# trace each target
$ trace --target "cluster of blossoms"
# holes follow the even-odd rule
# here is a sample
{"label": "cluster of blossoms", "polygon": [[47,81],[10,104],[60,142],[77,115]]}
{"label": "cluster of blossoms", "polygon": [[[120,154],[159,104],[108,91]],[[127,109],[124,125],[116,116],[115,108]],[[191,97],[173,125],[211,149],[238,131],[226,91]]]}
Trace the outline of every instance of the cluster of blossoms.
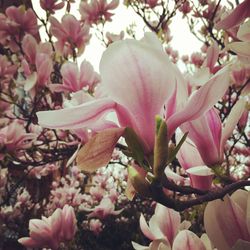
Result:
{"label": "cluster of blossoms", "polygon": [[[120,1],[114,0],[75,1],[71,0],[39,0],[45,18],[38,15],[30,2],[23,5],[2,7],[0,16],[0,248],[7,249],[10,243],[17,249],[25,248],[75,249],[98,249],[97,244],[109,250],[111,241],[122,249],[175,250],[235,250],[248,249],[250,244],[249,209],[250,164],[249,153],[250,29],[250,0],[245,0],[235,4],[231,10],[218,1],[206,0],[196,3],[186,0],[169,1],[149,0],[129,0],[124,3],[144,21],[146,31],[143,38],[138,39],[132,28],[117,34],[110,33],[106,28],[106,23],[111,21]],[[180,55],[172,40],[171,20],[178,12],[186,20],[192,33],[203,42],[201,50],[189,55]],[[90,62],[82,57],[95,32],[105,47],[98,72]],[[78,18],[71,10],[78,4]],[[185,73],[179,71],[179,65],[184,65]],[[108,240],[104,241],[110,229],[112,234]],[[59,21],[56,14],[60,12],[64,13]]]}

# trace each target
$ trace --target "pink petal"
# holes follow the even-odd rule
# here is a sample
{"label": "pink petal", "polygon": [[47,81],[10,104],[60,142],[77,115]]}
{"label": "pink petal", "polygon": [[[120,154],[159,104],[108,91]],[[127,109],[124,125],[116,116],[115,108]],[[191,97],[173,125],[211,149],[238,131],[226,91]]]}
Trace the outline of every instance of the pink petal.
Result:
{"label": "pink petal", "polygon": [[46,111],[37,112],[38,121],[41,126],[51,128],[71,129],[75,129],[85,127],[91,127],[91,125],[105,114],[111,110],[113,110],[116,104],[115,102],[107,98],[102,98],[104,99],[100,99],[84,103],[78,106],[68,108],[60,110]]}
{"label": "pink petal", "polygon": [[23,39],[22,42],[22,48],[24,52],[28,59],[29,63],[34,64],[35,64],[35,60],[37,51],[37,42],[34,37],[29,34],[26,34]]}
{"label": "pink petal", "polygon": [[174,67],[164,52],[150,45],[144,41],[127,40],[116,42],[110,45],[103,55],[100,65],[100,71],[102,78],[102,84],[106,89],[112,99],[129,110],[134,118],[134,121],[137,125],[139,136],[145,140],[150,148],[153,149],[154,139],[155,115],[160,114],[164,104],[174,91],[175,79],[175,71]]}
{"label": "pink petal", "polygon": [[180,111],[171,116],[167,121],[169,138],[171,138],[171,136],[174,132],[176,128],[186,121],[190,121],[196,119],[208,110],[223,96],[227,89],[229,85],[230,79],[229,68],[225,67],[214,75],[207,83],[198,90],[196,92],[190,99],[187,103],[185,107]]}
{"label": "pink petal", "polygon": [[246,104],[246,100],[243,98],[237,101],[237,102],[232,109],[226,121],[225,127],[224,127],[222,131],[221,148],[222,146],[221,151],[224,149],[224,146],[227,140],[232,134],[245,109]]}
{"label": "pink petal", "polygon": [[234,42],[230,44],[227,47],[233,51],[239,56],[246,57],[250,57],[250,42]]}
{"label": "pink petal", "polygon": [[207,57],[204,63],[206,67],[208,67],[210,70],[210,72],[213,72],[213,70],[218,58],[220,50],[217,43],[216,42],[212,42],[214,43],[208,48],[207,53]]}
{"label": "pink petal", "polygon": [[[187,138],[176,155],[179,162],[182,167],[186,170],[189,168],[197,166],[204,165],[204,163],[200,156],[199,152],[193,143],[189,138]],[[178,138],[181,138],[181,136],[180,137],[178,132],[177,135],[177,143],[179,140]],[[180,134],[182,135],[184,134]]]}
{"label": "pink petal", "polygon": [[141,214],[139,222],[140,224],[140,228],[142,232],[148,239],[152,240],[156,239],[154,235],[151,231],[146,221],[144,216],[142,215],[144,214]]}
{"label": "pink petal", "polygon": [[76,64],[71,62],[64,63],[61,69],[61,73],[63,80],[63,84],[65,88],[72,92],[77,92],[77,91],[82,89],[83,86],[79,86],[79,72],[78,68]]}
{"label": "pink petal", "polygon": [[205,164],[209,166],[214,164],[219,163],[223,160],[222,158],[223,156],[221,150],[220,152],[221,146],[221,136],[222,124],[219,116],[214,108],[212,108],[204,114],[197,119],[187,122],[181,125],[181,128],[184,133],[188,132],[188,137],[193,141],[197,148]]}
{"label": "pink petal", "polygon": [[179,213],[172,209],[170,209],[160,204],[157,204],[155,211],[156,220],[158,224],[158,226],[163,234],[172,246],[172,244],[176,235],[178,231],[179,225],[180,227],[181,218]]}
{"label": "pink petal", "polygon": [[250,0],[245,0],[245,1],[238,5],[232,12],[219,22],[216,24],[216,28],[219,29],[228,29],[240,24],[241,23],[248,17],[250,16]]}
{"label": "pink petal", "polygon": [[40,248],[44,246],[43,243],[45,242],[40,242],[36,241],[29,237],[24,237],[19,239],[18,238],[18,242],[28,248]]}
{"label": "pink petal", "polygon": [[249,240],[249,235],[246,224],[246,220],[245,213],[229,196],[225,196],[224,201],[218,200],[213,201],[209,202],[205,210],[204,217],[204,223],[207,234],[210,239],[216,248],[217,247],[218,249],[229,250],[235,244],[238,239]]}
{"label": "pink petal", "polygon": [[172,250],[206,250],[206,249],[203,243],[199,237],[195,234],[192,232],[188,230],[183,230],[179,232],[174,241],[173,245]]}

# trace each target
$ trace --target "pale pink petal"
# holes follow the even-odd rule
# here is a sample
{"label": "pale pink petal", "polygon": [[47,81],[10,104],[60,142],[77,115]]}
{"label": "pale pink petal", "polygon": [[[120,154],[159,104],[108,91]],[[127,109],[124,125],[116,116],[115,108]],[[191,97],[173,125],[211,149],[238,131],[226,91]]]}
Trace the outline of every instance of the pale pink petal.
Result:
{"label": "pale pink petal", "polygon": [[60,110],[47,111],[37,112],[38,121],[41,126],[51,128],[74,129],[85,127],[91,127],[92,124],[100,118],[106,113],[115,108],[116,103],[108,98],[100,99],[81,104],[81,105]]}
{"label": "pale pink petal", "polygon": [[59,239],[60,233],[60,231],[63,225],[62,224],[62,210],[59,208],[57,208],[49,218],[50,220],[51,229],[52,237],[56,239]]}
{"label": "pale pink petal", "polygon": [[[197,149],[193,143],[189,138],[187,138],[181,147],[176,156],[180,164],[185,170],[191,167],[199,166],[204,164],[203,160],[202,160],[198,150]],[[178,143],[181,138],[183,134],[178,133],[176,134],[177,141]]]}
{"label": "pale pink petal", "polygon": [[246,0],[240,4],[228,15],[219,22],[216,24],[216,28],[219,29],[228,29],[237,25],[238,25],[243,22],[246,18],[250,16],[250,0]]}
{"label": "pale pink petal", "polygon": [[40,248],[44,246],[43,243],[45,242],[40,242],[36,241],[29,237],[24,237],[19,239],[18,238],[18,242],[28,248]]}
{"label": "pale pink petal", "polygon": [[188,132],[188,137],[193,141],[197,148],[205,164],[209,166],[222,161],[223,157],[221,150],[221,136],[222,124],[219,116],[216,109],[212,108],[204,114],[197,119],[187,122],[181,125],[181,128],[184,133]]}
{"label": "pale pink petal", "polygon": [[67,30],[67,35],[72,38],[75,43],[77,38],[78,37],[81,30],[80,23],[73,15],[67,14],[62,17],[62,22],[63,28],[66,32]]}
{"label": "pale pink petal", "polygon": [[126,108],[132,113],[135,122],[139,131],[135,131],[147,142],[149,148],[153,149],[154,139],[155,115],[160,114],[164,104],[171,95],[173,93],[176,80],[174,67],[162,50],[156,49],[145,42],[130,40],[126,40],[112,43],[104,53],[100,65],[100,71],[102,78],[102,84],[106,89],[112,99]]}
{"label": "pale pink petal", "polygon": [[159,224],[160,224],[159,222],[156,214],[154,214],[149,221],[149,226],[150,230],[154,236],[154,239],[166,239],[164,240],[168,241],[168,239],[166,235],[165,236],[161,229]]}
{"label": "pale pink petal", "polygon": [[151,230],[148,225],[143,214],[141,214],[139,222],[140,224],[140,228],[142,232],[148,239],[152,240],[156,239],[154,235],[151,231]]}
{"label": "pale pink petal", "polygon": [[204,213],[204,223],[207,234],[210,239],[216,248],[217,247],[218,249],[229,250],[235,244],[238,239],[249,240],[249,235],[246,224],[245,212],[228,196],[224,196],[224,201],[218,200],[213,201],[208,203]]}
{"label": "pale pink petal", "polygon": [[[245,212],[246,210],[246,221],[249,235],[250,237],[250,192],[248,192],[247,201],[247,206]],[[249,236],[249,240],[250,242],[250,238]]]}
{"label": "pale pink petal", "polygon": [[168,179],[172,180],[177,183],[178,182],[183,182],[185,178],[179,175],[173,171],[167,166],[164,171],[164,172]]}
{"label": "pale pink petal", "polygon": [[72,240],[75,234],[77,228],[76,227],[76,218],[75,213],[73,207],[66,204],[63,208],[62,213],[63,223],[62,221],[63,236],[65,240]]}
{"label": "pale pink petal", "polygon": [[195,234],[192,232],[188,230],[183,230],[179,232],[174,241],[173,245],[172,250],[206,250],[206,249],[203,243],[199,237]]}
{"label": "pale pink petal", "polygon": [[22,42],[22,47],[23,51],[28,59],[29,63],[31,64],[35,64],[35,60],[37,51],[37,42],[34,37],[29,34],[26,34],[23,39]]}
{"label": "pale pink petal", "polygon": [[237,102],[232,109],[226,121],[225,126],[222,131],[221,146],[221,152],[223,149],[227,139],[232,135],[233,131],[235,128],[245,109],[246,104],[246,100],[243,98],[237,101]]}
{"label": "pale pink petal", "polygon": [[174,132],[176,128],[186,121],[190,121],[196,119],[208,110],[213,107],[214,104],[223,96],[227,89],[229,85],[230,79],[229,68],[225,67],[214,75],[207,83],[198,90],[196,92],[190,99],[187,103],[185,107],[180,111],[171,116],[167,121],[168,130],[169,138],[171,138],[171,136]]}
{"label": "pale pink petal", "polygon": [[210,70],[210,72],[212,72],[217,61],[219,54],[220,50],[218,44],[216,42],[212,42],[214,43],[208,48],[207,53],[207,57],[204,63],[204,66],[208,67]]}
{"label": "pale pink petal", "polygon": [[242,24],[239,29],[237,33],[237,36],[240,40],[245,41],[250,41],[250,20],[248,20],[248,21]]}
{"label": "pale pink petal", "polygon": [[79,72],[78,68],[76,64],[71,62],[64,63],[61,69],[61,76],[62,74],[64,88],[65,88],[72,92],[77,92],[77,91],[82,89],[82,86],[79,86]]}
{"label": "pale pink petal", "polygon": [[249,57],[250,57],[250,42],[234,42],[230,44],[229,43],[228,48],[235,52],[238,56]]}
{"label": "pale pink petal", "polygon": [[179,212],[177,212],[174,210],[166,207],[160,204],[157,204],[155,211],[156,220],[158,224],[158,226],[163,234],[169,242],[171,245],[177,233],[181,222],[181,218]]}

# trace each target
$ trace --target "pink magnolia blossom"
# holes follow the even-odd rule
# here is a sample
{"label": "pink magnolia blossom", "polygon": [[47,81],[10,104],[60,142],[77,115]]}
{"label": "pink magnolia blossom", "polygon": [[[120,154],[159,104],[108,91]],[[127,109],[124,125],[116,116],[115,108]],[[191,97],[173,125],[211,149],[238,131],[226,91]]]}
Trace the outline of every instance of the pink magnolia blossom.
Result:
{"label": "pink magnolia blossom", "polygon": [[219,29],[228,29],[238,25],[244,21],[247,17],[250,17],[250,0],[245,0],[240,4],[228,15],[216,24],[216,28]]}
{"label": "pink magnolia blossom", "polygon": [[[23,37],[22,43],[22,48],[25,54],[25,59],[22,60],[22,66],[26,79],[24,82],[24,90],[28,91],[35,87],[43,87],[47,85],[50,79],[50,75],[53,70],[53,65],[51,57],[52,55],[52,48],[50,43],[42,43],[38,44],[34,37],[28,34]],[[34,65],[36,71],[32,72]]]}
{"label": "pink magnolia blossom", "polygon": [[1,148],[5,150],[7,152],[9,152],[13,153],[20,149],[25,149],[31,147],[33,143],[37,136],[33,133],[26,133],[26,132],[22,123],[21,125],[18,121],[15,120],[15,121],[11,123],[5,127],[0,130],[0,144]]}
{"label": "pink magnolia blossom", "polygon": [[219,72],[214,76],[189,99],[184,80],[176,67],[169,61],[168,56],[164,53],[161,45],[158,40],[153,34],[149,33],[141,41],[131,40],[118,41],[110,45],[103,55],[100,65],[100,71],[102,79],[102,91],[106,94],[98,98],[94,98],[90,101],[77,106],[61,110],[41,112],[37,113],[40,125],[51,128],[74,129],[85,127],[90,127],[111,111],[115,111],[117,115],[120,127],[132,127],[141,139],[142,139],[146,153],[152,152],[154,147],[155,125],[155,116],[158,114],[164,114],[168,128],[168,139],[174,133],[176,128],[186,121],[196,119],[213,106],[224,94],[228,86],[229,80],[229,76],[227,68]]}
{"label": "pink magnolia blossom", "polygon": [[64,2],[61,2],[61,1],[58,3],[57,4],[58,0],[40,0],[40,4],[41,8],[45,10],[45,11],[49,11],[52,14],[54,14],[56,10],[62,9],[64,6]]}
{"label": "pink magnolia blossom", "polygon": [[12,78],[15,73],[16,73],[17,67],[16,65],[11,64],[11,62],[9,62],[6,56],[2,55],[0,55],[0,75],[1,79],[7,78],[8,79]]}
{"label": "pink magnolia blossom", "polygon": [[96,235],[98,235],[102,230],[103,225],[101,221],[98,219],[91,219],[89,223],[89,227],[90,231],[91,231]]}
{"label": "pink magnolia blossom", "polygon": [[231,111],[225,126],[222,130],[222,124],[219,116],[214,108],[211,109],[197,119],[184,123],[181,127],[183,132],[188,132],[188,137],[193,141],[197,148],[204,163],[208,166],[222,163],[224,159],[224,147],[227,139],[231,135],[241,116],[245,108],[245,103],[246,103],[244,99],[240,99]]}
{"label": "pink magnolia blossom", "polygon": [[217,200],[209,202],[205,210],[204,215],[204,223],[207,234],[214,246],[219,250],[231,250],[237,241],[241,239],[250,243],[250,218],[249,214],[250,208],[250,192],[243,190],[238,190],[229,197],[228,195],[223,198],[223,200]]}
{"label": "pink magnolia blossom", "polygon": [[191,225],[189,222],[185,221],[181,224],[181,218],[179,213],[160,204],[157,204],[156,206],[154,215],[151,218],[148,226],[145,219],[143,215],[141,215],[140,220],[140,227],[144,235],[152,241],[149,247],[142,246],[134,242],[132,242],[134,249],[139,250],[152,250],[156,249],[161,250],[206,250],[205,246],[201,239],[192,232],[186,229]]}
{"label": "pink magnolia blossom", "polygon": [[77,66],[77,64],[70,62],[64,63],[61,69],[62,80],[62,84],[54,84],[50,86],[51,89],[57,92],[67,91],[72,92],[76,92],[83,89],[83,88],[87,89],[91,92],[93,92],[96,85],[100,82],[100,78],[99,76],[94,70],[91,64],[85,60],[81,63],[80,70],[80,72]]}
{"label": "pink magnolia blossom", "polygon": [[31,219],[29,222],[30,237],[25,237],[18,240],[21,244],[29,248],[44,248],[42,247],[50,248],[54,250],[59,248],[60,243],[65,241],[70,240],[74,237],[76,230],[76,220],[74,211],[72,207],[65,205],[63,209],[57,208],[51,216],[47,218],[43,216],[41,220],[37,219]]}
{"label": "pink magnolia blossom", "polygon": [[88,216],[88,218],[90,218],[95,217],[100,219],[104,219],[108,216],[112,215],[116,215],[120,214],[123,210],[124,209],[116,210],[115,211],[115,206],[113,202],[112,202],[110,198],[103,198],[98,206],[96,206],[93,210]]}
{"label": "pink magnolia blossom", "polygon": [[19,50],[18,46],[15,41],[20,42],[25,34],[27,33],[32,35],[38,38],[39,34],[38,35],[38,30],[37,19],[35,14],[32,9],[24,10],[26,9],[22,6],[17,7],[13,6],[9,6],[5,11],[6,15],[0,14],[0,42],[5,45],[9,47],[14,51],[15,51]]}
{"label": "pink magnolia blossom", "polygon": [[84,21],[91,25],[93,24],[97,24],[101,21],[109,21],[113,20],[111,18],[113,14],[109,11],[114,9],[119,5],[119,1],[117,0],[113,0],[109,3],[108,4],[106,0],[94,0],[89,2],[85,1],[80,3],[80,5],[79,10],[83,21]]}
{"label": "pink magnolia blossom", "polygon": [[56,48],[59,53],[64,55],[73,54],[73,51],[76,47],[78,50],[78,54],[81,54],[83,52],[86,45],[89,41],[90,37],[89,30],[89,26],[84,24],[83,26],[73,15],[67,14],[62,17],[61,22],[61,24],[56,18],[51,16],[49,20],[51,24],[50,30],[51,34],[57,38],[57,42],[55,44]]}

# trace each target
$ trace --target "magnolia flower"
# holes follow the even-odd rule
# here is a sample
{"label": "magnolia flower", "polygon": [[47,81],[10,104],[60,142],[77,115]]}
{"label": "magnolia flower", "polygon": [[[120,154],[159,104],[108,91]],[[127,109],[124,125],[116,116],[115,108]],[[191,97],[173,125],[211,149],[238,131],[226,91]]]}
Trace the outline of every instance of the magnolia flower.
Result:
{"label": "magnolia flower", "polygon": [[98,219],[91,219],[89,223],[89,227],[90,231],[91,231],[96,235],[98,235],[102,230],[103,226],[102,222]]}
{"label": "magnolia flower", "polygon": [[110,18],[114,15],[109,11],[114,9],[119,5],[119,1],[117,0],[113,0],[109,3],[108,4],[106,0],[94,0],[89,2],[85,1],[81,2],[80,5],[79,10],[83,20],[89,24],[96,24],[102,20],[107,21],[111,21],[112,19]]}
{"label": "magnolia flower", "polygon": [[15,121],[0,130],[0,147],[4,147],[4,149],[8,152],[12,152],[13,154],[16,150],[21,149],[25,149],[31,147],[33,143],[37,136],[33,133],[26,133],[26,132],[22,124],[15,120]]}
{"label": "magnolia flower", "polygon": [[11,6],[7,8],[5,12],[7,17],[6,24],[7,31],[11,34],[15,35],[20,33],[16,31],[19,29],[23,30],[23,31],[35,36],[38,34],[38,30],[37,19],[32,9],[25,10],[23,6],[15,7],[16,6]]}
{"label": "magnolia flower", "polygon": [[67,14],[62,17],[61,22],[61,24],[57,19],[52,16],[51,16],[49,20],[51,24],[50,30],[51,34],[55,36],[58,40],[55,44],[57,51],[61,54],[72,54],[74,48],[78,48],[78,54],[81,54],[83,51],[90,38],[89,30],[89,26],[87,25],[81,25],[80,21],[77,20],[73,15]]}
{"label": "magnolia flower", "polygon": [[[108,216],[111,215],[116,215],[120,214],[123,210],[124,209],[116,210],[115,211],[115,206],[112,202],[110,198],[103,198],[98,206],[97,205],[94,209],[90,209],[90,211],[93,210],[88,216],[88,218],[97,217],[95,218],[104,219]],[[86,211],[89,209],[85,209]]]}
{"label": "magnolia flower", "polygon": [[[29,91],[36,86],[43,87],[48,84],[50,79],[50,75],[53,70],[53,65],[51,57],[52,53],[52,48],[50,43],[42,43],[38,44],[34,37],[28,34],[23,37],[22,43],[22,48],[26,58],[22,60],[22,66],[24,74],[26,78],[24,82],[24,90]],[[34,73],[31,69],[35,66],[36,71]]]}
{"label": "magnolia flower", "polygon": [[224,159],[224,148],[226,141],[232,133],[240,118],[245,109],[245,103],[246,103],[244,99],[240,99],[237,103],[233,108],[227,120],[224,128],[222,128],[222,123],[218,114],[214,107],[212,108],[197,119],[185,123],[181,126],[182,132],[188,132],[188,137],[193,141],[197,148],[203,161],[207,166],[211,166],[216,164],[220,164]]}
{"label": "magnolia flower", "polygon": [[60,243],[65,241],[70,240],[74,237],[76,230],[76,220],[74,211],[72,207],[65,205],[63,209],[57,208],[51,216],[47,218],[43,216],[41,220],[37,219],[31,219],[29,222],[30,237],[19,238],[18,242],[25,246],[29,248],[44,248],[42,247],[50,248],[54,250],[59,248]]}
{"label": "magnolia flower", "polygon": [[248,242],[248,248],[236,248],[239,249],[249,249],[250,243],[250,218],[249,214],[250,208],[250,192],[242,190],[238,190],[229,197],[228,195],[223,198],[223,200],[217,200],[209,202],[205,210],[204,215],[204,223],[207,234],[214,246],[219,250],[231,250],[238,240],[242,240]]}
{"label": "magnolia flower", "polygon": [[140,220],[140,227],[144,235],[152,241],[149,247],[142,246],[137,243],[132,242],[134,249],[139,250],[184,250],[206,250],[205,246],[201,239],[192,232],[187,230],[191,224],[185,220],[182,224],[181,222],[181,218],[179,213],[160,204],[157,204],[156,206],[154,215],[151,218],[148,226],[145,219],[143,215],[141,215]]}
{"label": "magnolia flower", "polygon": [[1,79],[5,78],[9,79],[12,78],[16,71],[17,67],[16,65],[12,65],[10,61],[8,61],[7,57],[3,55],[0,55],[0,75]]}
{"label": "magnolia flower", "polygon": [[70,62],[64,63],[61,69],[62,80],[62,84],[57,84],[49,85],[51,89],[57,92],[69,91],[70,92],[76,92],[85,88],[92,92],[97,84],[101,81],[99,76],[94,70],[91,64],[85,60],[81,63],[80,70],[80,72],[77,66],[77,64]]}
{"label": "magnolia flower", "polygon": [[102,79],[102,90],[105,95],[93,99],[78,106],[60,110],[52,111],[38,112],[37,115],[41,126],[52,128],[73,129],[85,127],[90,127],[110,112],[115,110],[121,128],[127,127],[131,127],[141,139],[144,145],[145,153],[151,153],[154,147],[155,127],[155,116],[159,114],[164,115],[168,128],[168,138],[171,138],[177,127],[188,120],[192,120],[197,118],[213,106],[224,94],[228,86],[229,80],[229,75],[227,69],[220,71],[214,76],[189,99],[182,76],[176,67],[169,61],[168,56],[164,53],[161,45],[158,39],[151,33],[147,33],[142,41],[130,40],[118,41],[110,45],[104,53],[100,65],[100,71]]}
{"label": "magnolia flower", "polygon": [[62,9],[64,6],[64,2],[60,2],[58,3],[57,4],[58,0],[40,0],[40,4],[41,8],[45,10],[51,12],[49,13],[54,14],[56,10]]}

